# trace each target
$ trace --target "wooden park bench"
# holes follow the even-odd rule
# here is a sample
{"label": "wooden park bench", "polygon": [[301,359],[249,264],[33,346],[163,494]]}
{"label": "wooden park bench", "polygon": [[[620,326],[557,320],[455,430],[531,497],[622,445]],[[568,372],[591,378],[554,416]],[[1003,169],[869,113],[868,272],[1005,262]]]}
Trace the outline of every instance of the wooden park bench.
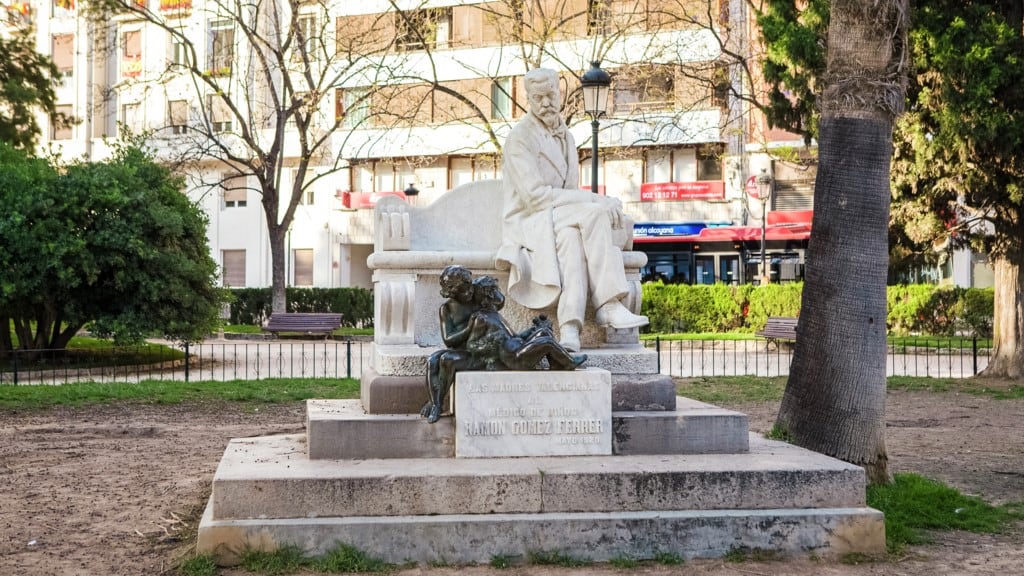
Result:
{"label": "wooden park bench", "polygon": [[770,317],[763,328],[755,333],[756,335],[767,339],[769,343],[781,340],[792,341],[796,341],[796,331],[798,320],[796,317]]}
{"label": "wooden park bench", "polygon": [[335,330],[341,326],[342,314],[338,313],[273,313],[262,328],[263,332],[271,332],[275,337],[282,333],[300,333],[307,334],[322,333],[327,338]]}

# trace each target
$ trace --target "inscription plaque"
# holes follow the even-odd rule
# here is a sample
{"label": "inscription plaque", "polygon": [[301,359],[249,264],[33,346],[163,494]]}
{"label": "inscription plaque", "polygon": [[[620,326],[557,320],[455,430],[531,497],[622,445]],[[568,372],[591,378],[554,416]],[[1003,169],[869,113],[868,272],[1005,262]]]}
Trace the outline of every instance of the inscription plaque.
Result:
{"label": "inscription plaque", "polygon": [[611,375],[607,370],[592,368],[575,371],[461,371],[456,375],[455,396],[456,457],[489,457],[579,455],[611,455]]}

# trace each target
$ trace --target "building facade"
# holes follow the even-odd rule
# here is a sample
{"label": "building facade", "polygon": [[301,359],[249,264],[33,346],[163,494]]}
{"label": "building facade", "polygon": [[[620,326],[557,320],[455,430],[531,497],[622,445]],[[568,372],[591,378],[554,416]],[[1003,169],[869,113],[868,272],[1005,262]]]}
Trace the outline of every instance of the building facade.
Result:
{"label": "building facade", "polygon": [[[372,250],[374,201],[384,195],[399,195],[414,205],[425,205],[461,183],[500,177],[501,142],[526,111],[521,75],[537,65],[562,73],[566,118],[580,148],[582,185],[591,187],[591,122],[581,109],[579,77],[595,59],[613,76],[608,108],[600,120],[597,192],[618,197],[635,221],[636,247],[649,254],[646,278],[689,283],[740,282],[801,280],[812,211],[813,175],[798,162],[783,162],[773,148],[797,149],[801,143],[794,136],[769,130],[748,104],[758,79],[744,76],[742,63],[756,56],[751,14],[743,0],[660,1],[656,0],[460,0],[335,2],[328,6],[312,3],[278,4],[284,20],[254,15],[250,29],[234,18],[236,4],[201,0],[127,0],[135,10],[104,19],[89,18],[73,0],[37,1],[28,5],[30,16],[10,26],[31,26],[40,52],[52,55],[64,78],[58,93],[59,109],[81,120],[75,127],[44,132],[43,147],[69,158],[105,158],[117,136],[140,133],[159,155],[188,176],[188,193],[209,215],[208,240],[226,286],[270,286],[272,270],[261,185],[234,160],[253,153],[240,144],[247,129],[269,142],[280,134],[281,163],[272,178],[280,190],[301,189],[285,241],[285,276],[290,286],[372,286],[366,260]],[[289,106],[277,94],[316,103],[305,130],[294,117],[275,127],[273,111]],[[326,139],[323,151],[304,168],[298,143],[303,135]],[[258,43],[269,37],[281,51],[280,66],[261,77],[259,61],[275,51]],[[293,71],[324,71],[325,84],[298,73],[295,87],[288,87]],[[769,188],[757,183],[762,174],[772,179]],[[284,21],[291,33],[274,28]]]}

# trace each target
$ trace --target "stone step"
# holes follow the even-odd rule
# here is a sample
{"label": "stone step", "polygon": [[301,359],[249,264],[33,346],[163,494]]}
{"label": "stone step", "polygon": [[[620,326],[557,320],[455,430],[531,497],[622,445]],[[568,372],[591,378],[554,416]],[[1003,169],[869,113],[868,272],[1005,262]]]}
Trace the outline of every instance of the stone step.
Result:
{"label": "stone step", "polygon": [[[383,458],[452,458],[455,453],[455,418],[445,417],[435,424],[429,424],[419,415],[402,414],[394,415],[366,414],[357,400],[308,400],[307,405],[307,419],[308,457],[315,460]],[[682,397],[674,398],[675,411],[642,411],[612,412],[612,433],[613,453],[622,455],[739,453],[746,452],[748,447],[748,420],[746,415]]]}
{"label": "stone step", "polygon": [[528,561],[531,554],[557,552],[573,559],[603,562],[624,558],[643,560],[670,553],[683,559],[723,557],[731,552],[770,551],[781,556],[813,554],[834,559],[849,554],[881,555],[885,553],[884,519],[882,513],[870,508],[789,509],[588,513],[564,513],[264,519],[254,520],[217,520],[212,517],[212,498],[201,520],[198,535],[197,554],[211,554],[219,565],[237,564],[244,550],[272,551],[284,545],[297,545],[309,556],[325,555],[340,543],[352,546],[375,558],[392,563],[447,564],[486,564],[498,556],[514,563]]}
{"label": "stone step", "polygon": [[307,458],[305,435],[286,435],[231,440],[213,480],[212,512],[214,520],[268,519],[365,516],[408,516],[470,514],[618,513],[631,512],[829,508],[858,508],[864,506],[864,469],[783,443],[751,437],[749,454],[732,454],[444,459],[311,460]]}

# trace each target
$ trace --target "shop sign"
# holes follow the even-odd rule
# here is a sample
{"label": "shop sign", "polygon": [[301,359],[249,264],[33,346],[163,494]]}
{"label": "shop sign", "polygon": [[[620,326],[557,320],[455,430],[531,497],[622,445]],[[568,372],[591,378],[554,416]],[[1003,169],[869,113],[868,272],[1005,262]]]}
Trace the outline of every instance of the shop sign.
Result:
{"label": "shop sign", "polygon": [[702,223],[634,223],[634,238],[670,237],[679,236],[690,236],[699,234],[701,230],[706,226]]}
{"label": "shop sign", "polygon": [[640,201],[660,201],[693,200],[724,199],[725,195],[724,181],[706,181],[700,182],[647,183],[640,186]]}

